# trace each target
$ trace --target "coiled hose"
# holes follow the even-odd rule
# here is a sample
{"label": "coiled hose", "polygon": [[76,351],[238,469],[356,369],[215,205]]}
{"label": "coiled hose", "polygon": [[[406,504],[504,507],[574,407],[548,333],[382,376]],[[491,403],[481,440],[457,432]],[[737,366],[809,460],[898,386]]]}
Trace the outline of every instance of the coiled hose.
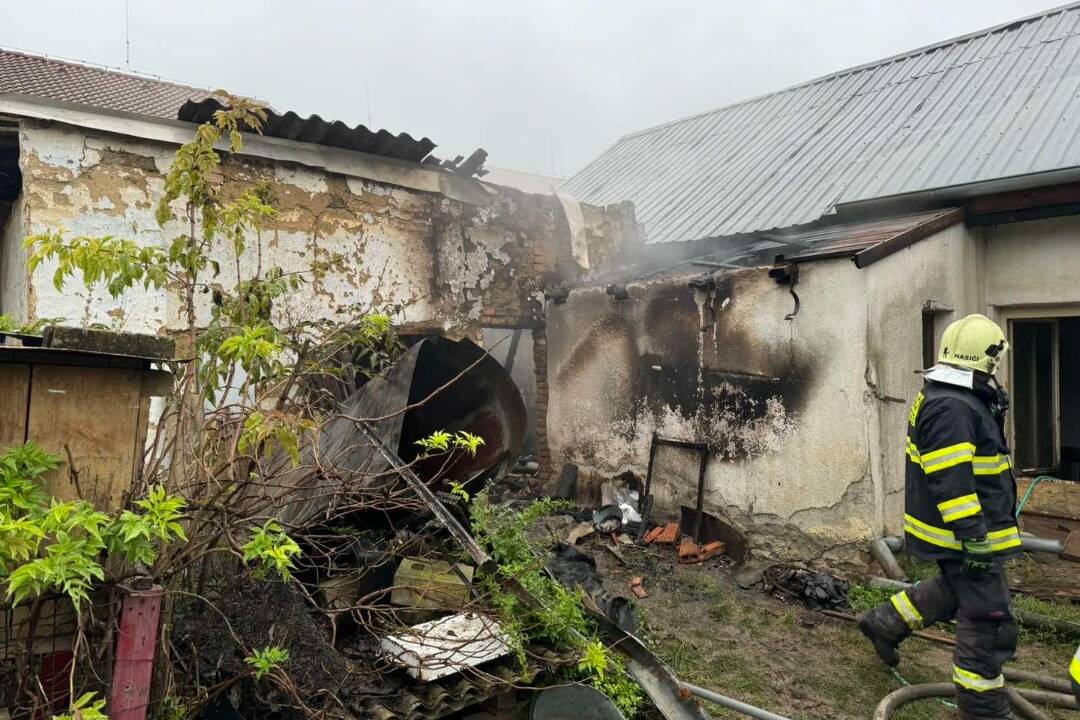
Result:
{"label": "coiled hose", "polygon": [[[1031,703],[1036,702],[1057,707],[1079,710],[1080,706],[1072,695],[1067,693],[1069,689],[1069,682],[1028,672],[1006,669],[1003,674],[1009,681],[1032,682],[1045,689],[1009,688],[1010,701],[1018,714],[1028,720],[1048,720],[1046,715]],[[952,683],[931,683],[907,686],[887,695],[877,707],[872,720],[889,720],[896,709],[905,704],[920,699],[935,697],[951,697],[956,695],[956,686]]]}

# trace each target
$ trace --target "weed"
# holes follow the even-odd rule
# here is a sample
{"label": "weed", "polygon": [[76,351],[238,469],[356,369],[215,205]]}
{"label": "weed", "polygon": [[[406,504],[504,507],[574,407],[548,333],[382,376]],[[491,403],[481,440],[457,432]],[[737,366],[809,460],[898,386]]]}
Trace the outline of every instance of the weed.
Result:
{"label": "weed", "polygon": [[915,582],[927,580],[940,574],[936,563],[917,559],[905,553],[901,553],[896,557],[899,563],[911,581]]}
{"label": "weed", "polygon": [[721,595],[713,601],[707,611],[708,616],[713,620],[717,622],[726,622],[732,619],[736,610],[734,602],[729,597]]}
{"label": "weed", "polygon": [[[1080,607],[1069,603],[1042,600],[1029,595],[1015,595],[1013,599],[1013,608],[1054,619],[1072,623],[1080,624]],[[1075,638],[1065,638],[1059,633],[1052,629],[1035,628],[1021,624],[1020,629],[1020,640],[1027,642],[1037,642],[1053,647],[1071,645]]]}
{"label": "weed", "polygon": [[723,599],[726,593],[724,589],[716,580],[709,576],[700,574],[685,574],[676,579],[676,584],[681,591],[693,599],[715,601]]}
{"label": "weed", "polygon": [[[543,557],[536,553],[527,541],[528,530],[538,519],[564,508],[564,504],[546,499],[535,502],[520,512],[507,507],[492,505],[485,491],[473,498],[470,510],[473,531],[478,541],[488,547],[497,565],[496,569],[482,578],[483,585],[500,615],[502,626],[523,666],[526,662],[525,642],[540,640],[550,642],[558,649],[574,652],[578,661],[574,671],[569,671],[569,679],[585,680],[610,697],[627,717],[635,716],[642,699],[642,691],[628,673],[623,659],[598,639],[595,626],[588,620],[582,601],[582,592],[566,588],[543,571]],[[535,605],[524,603],[519,596],[506,589],[506,581],[512,578],[537,601]]]}
{"label": "weed", "polygon": [[855,583],[850,586],[848,593],[848,603],[853,612],[858,613],[868,610],[888,600],[893,593],[891,591],[866,585]]}

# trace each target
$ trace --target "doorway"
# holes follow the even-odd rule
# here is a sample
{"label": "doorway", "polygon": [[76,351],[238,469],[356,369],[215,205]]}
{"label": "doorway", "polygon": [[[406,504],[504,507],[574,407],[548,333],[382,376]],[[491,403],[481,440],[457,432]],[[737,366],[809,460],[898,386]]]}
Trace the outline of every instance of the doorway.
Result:
{"label": "doorway", "polygon": [[1012,437],[1014,466],[1024,474],[1045,473],[1080,482],[1080,361],[1080,315],[1015,318],[1009,321],[1010,344],[1010,388],[1012,395]]}

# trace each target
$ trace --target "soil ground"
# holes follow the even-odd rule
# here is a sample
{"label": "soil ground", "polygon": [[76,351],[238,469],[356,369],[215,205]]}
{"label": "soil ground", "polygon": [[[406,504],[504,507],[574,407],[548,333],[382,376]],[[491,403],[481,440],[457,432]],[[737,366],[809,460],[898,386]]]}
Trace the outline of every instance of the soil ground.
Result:
{"label": "soil ground", "polygon": [[[852,623],[823,616],[800,605],[786,604],[756,589],[743,590],[735,583],[735,570],[723,557],[698,565],[678,565],[672,546],[619,546],[624,563],[602,547],[607,539],[596,539],[581,548],[594,555],[607,592],[628,596],[631,577],[642,575],[650,597],[636,601],[644,639],[681,679],[797,720],[867,720],[882,697],[900,687],[902,682],[882,663]],[[1021,645],[1012,667],[1063,677],[1077,641],[1021,630]],[[910,683],[947,681],[951,673],[951,647],[913,637],[904,643],[899,674]],[[930,720],[953,717],[953,710],[932,699],[907,705],[894,716],[897,720]],[[707,704],[708,712],[715,718],[744,717]],[[1052,718],[1077,718],[1077,713],[1049,711]],[[1060,605],[1062,617],[1074,617],[1075,607]],[[1061,571],[1080,578],[1076,565]],[[1029,562],[1017,571],[1036,574]],[[1055,606],[1043,605],[1036,609],[1054,613]],[[945,625],[934,629],[949,633]],[[913,568],[916,575],[926,568]]]}

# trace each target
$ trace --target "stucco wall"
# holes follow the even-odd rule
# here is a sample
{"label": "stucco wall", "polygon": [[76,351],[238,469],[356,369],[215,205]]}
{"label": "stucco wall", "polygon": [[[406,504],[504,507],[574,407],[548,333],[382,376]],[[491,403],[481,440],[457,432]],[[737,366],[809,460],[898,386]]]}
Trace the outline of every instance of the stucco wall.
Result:
{"label": "stucco wall", "polygon": [[[921,383],[922,307],[951,308],[941,319],[985,309],[981,268],[982,236],[959,224],[862,270],[846,259],[813,261],[799,266],[799,312],[790,320],[794,298],[760,269],[714,274],[715,290],[693,290],[688,284],[702,285],[700,271],[628,284],[628,299],[619,303],[601,287],[576,289],[563,305],[548,304],[551,399],[549,433],[554,462],[577,462],[588,484],[630,470],[644,477],[652,434],[710,444],[706,506],[746,529],[758,553],[813,559],[851,560],[864,550],[866,541],[884,531],[898,532],[902,515],[903,442],[908,404]],[[693,454],[669,452],[671,458],[655,474],[658,513],[677,518],[679,505],[693,505],[697,475]]]}
{"label": "stucco wall", "polygon": [[1056,218],[984,228],[985,249],[986,304],[997,307],[1055,304],[1080,304],[1080,249],[1077,242],[1080,237],[1080,215]]}
{"label": "stucco wall", "polygon": [[[668,438],[709,443],[711,450],[706,477],[706,507],[752,532],[757,551],[811,557],[849,554],[848,542],[871,535],[872,491],[863,380],[866,306],[856,272],[849,262],[824,262],[805,267],[799,281],[800,311],[794,319],[784,319],[795,307],[790,293],[767,276],[765,269],[716,274],[715,288],[703,290],[687,286],[700,272],[627,285],[628,299],[618,302],[601,287],[575,289],[564,304],[548,304],[550,406],[548,428],[554,463],[577,462],[586,484],[630,470],[644,477],[652,432]],[[697,474],[693,457],[674,458],[667,464],[679,467],[656,473],[656,516],[677,517],[680,504],[693,505]]]}
{"label": "stucco wall", "polygon": [[[339,254],[347,260],[346,271],[332,273],[276,305],[275,311],[302,318],[337,316],[352,303],[394,309],[396,322],[474,333],[479,326],[529,326],[542,322],[542,288],[575,277],[565,217],[557,199],[502,189],[491,206],[476,207],[437,196],[291,164],[229,158],[221,165],[223,192],[229,197],[262,182],[268,183],[279,214],[262,238],[262,263],[293,271],[305,269],[313,259]],[[17,236],[64,228],[73,235],[115,235],[146,244],[163,244],[185,230],[175,220],[161,229],[153,216],[175,148],[169,145],[93,133],[78,128],[27,121],[22,122],[20,146],[26,208]],[[10,269],[23,264],[13,242],[5,243],[4,307],[27,317],[62,317],[71,322],[102,322],[130,331],[161,332],[182,326],[178,298],[165,291],[137,291],[115,301],[100,290],[88,293],[75,281],[58,292],[51,283],[52,267],[42,267],[27,284]],[[589,207],[590,235],[597,243],[618,243],[622,220],[620,215]],[[236,282],[232,261],[222,254],[221,284]],[[252,267],[259,261],[256,239],[251,237],[242,264]],[[210,294],[199,297],[204,317],[210,303]]]}
{"label": "stucco wall", "polygon": [[875,526],[897,535],[902,529],[904,474],[903,443],[907,433],[907,417],[910,401],[924,381],[915,372],[922,367],[922,309],[929,306],[939,310],[938,328],[971,312],[984,312],[981,235],[961,225],[954,226],[886,258],[861,271],[865,285],[865,300],[868,309],[866,375],[868,394],[874,401],[868,408],[871,423],[879,426],[875,461],[879,466],[876,472]]}

